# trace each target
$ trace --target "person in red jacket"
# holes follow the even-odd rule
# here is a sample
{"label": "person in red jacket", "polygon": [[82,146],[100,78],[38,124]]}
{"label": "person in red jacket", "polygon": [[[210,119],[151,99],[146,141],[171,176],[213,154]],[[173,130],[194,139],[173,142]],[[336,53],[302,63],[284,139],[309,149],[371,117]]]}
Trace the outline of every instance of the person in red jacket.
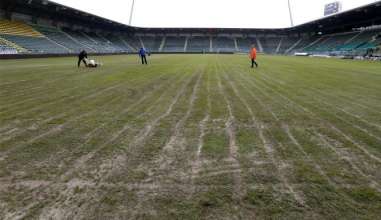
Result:
{"label": "person in red jacket", "polygon": [[252,67],[253,69],[255,64],[256,68],[258,68],[258,63],[256,62],[257,56],[257,51],[255,47],[255,45],[252,45],[251,49],[250,50],[250,56],[252,63]]}

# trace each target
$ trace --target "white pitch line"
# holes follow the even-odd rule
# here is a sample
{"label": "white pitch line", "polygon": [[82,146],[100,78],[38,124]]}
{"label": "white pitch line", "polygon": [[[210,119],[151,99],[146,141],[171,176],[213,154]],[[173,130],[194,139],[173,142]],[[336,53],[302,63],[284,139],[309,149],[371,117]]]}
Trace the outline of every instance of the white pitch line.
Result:
{"label": "white pitch line", "polygon": [[[338,110],[348,115],[353,117],[366,124],[369,126],[374,127],[381,131],[381,125],[376,124],[368,121],[357,115],[349,112],[344,109],[331,104],[319,98],[313,97],[318,100],[322,103],[328,106],[330,106],[337,109]],[[337,117],[348,123],[353,125],[353,124],[348,122],[344,119],[340,118],[339,116],[335,115]],[[381,139],[377,138],[380,140],[381,140]]]}
{"label": "white pitch line", "polygon": [[[70,119],[69,119],[65,122],[64,123],[54,127],[54,128],[36,137],[35,137],[28,141],[29,144],[35,142],[35,141],[47,136],[49,136],[52,134],[63,131],[63,128],[68,124],[73,121],[79,120],[80,119],[84,117],[93,113],[95,113],[99,110],[97,109],[95,109],[90,112],[88,112]],[[78,100],[76,100],[76,102],[83,101],[81,100],[88,99],[94,97],[94,95],[98,95],[108,91],[124,85],[121,83],[114,86],[108,87],[109,88],[99,90],[98,92],[92,93],[89,95]],[[114,98],[116,99],[110,99],[109,102],[111,103],[118,98]],[[5,154],[9,154],[10,151],[6,151],[8,152],[2,153],[0,155]],[[12,151],[14,150],[18,148],[13,148],[11,149]],[[7,139],[3,140],[2,138],[1,142],[5,141]],[[159,79],[160,77],[165,74],[163,74],[158,77]],[[44,122],[49,122],[46,120],[44,120]],[[73,110],[72,113],[76,111],[74,110]],[[24,130],[24,132],[26,131],[28,130]]]}
{"label": "white pitch line", "polygon": [[[347,103],[351,105],[356,105],[364,109],[366,109],[369,111],[371,111],[379,114],[381,111],[379,111],[369,106],[362,104],[358,102],[360,100],[353,101],[352,99],[353,97],[342,94],[339,96],[341,97],[340,100]],[[333,94],[325,92],[324,90],[314,88],[310,87],[309,90],[313,91],[315,93],[319,93],[324,96],[329,96],[331,97],[338,98],[338,96],[333,96]],[[279,81],[279,80],[272,78],[270,79],[281,85],[287,85],[287,83]],[[265,74],[261,74],[261,76],[270,80],[269,76]],[[321,84],[320,84],[318,85],[323,85]]]}
{"label": "white pitch line", "polygon": [[328,147],[332,151],[336,154],[336,156],[342,160],[343,160],[347,161],[350,166],[365,179],[370,182],[370,186],[379,192],[381,192],[381,188],[380,184],[375,181],[374,181],[372,177],[366,174],[354,163],[353,164],[352,158],[347,157],[345,156],[336,148],[330,143],[329,143],[323,135],[316,131],[314,131],[315,135],[317,136],[324,146]]}
{"label": "white pitch line", "polygon": [[[75,102],[83,101],[85,99],[91,98],[94,94],[96,94],[98,95],[121,86],[122,86],[121,84],[119,85],[113,86],[99,91],[97,92],[81,98]],[[32,143],[36,140],[40,139],[40,137],[50,136],[48,135],[51,134],[61,131],[62,131],[63,127],[62,126],[63,124],[60,125],[56,126],[55,129],[53,129],[51,130],[55,132],[48,132],[31,139],[32,140],[34,139],[34,141],[26,141]],[[0,143],[10,139],[10,137],[5,138],[1,139]],[[75,120],[77,120],[81,119],[81,117],[75,116]],[[52,120],[60,115],[64,114],[62,113],[61,113],[55,117],[53,115],[52,119],[53,118]],[[88,113],[86,113],[82,115],[81,116],[85,117]],[[24,129],[22,133],[27,131],[27,129]],[[45,124],[46,123],[50,121],[44,120]],[[92,113],[96,112],[96,109],[93,110]],[[71,122],[72,120],[71,118],[71,120],[69,119]],[[65,122],[64,124],[66,124]]]}
{"label": "white pitch line", "polygon": [[191,81],[192,77],[190,77],[183,85],[179,92],[177,92],[175,97],[173,98],[171,103],[165,113],[156,118],[145,126],[146,127],[142,129],[136,138],[131,144],[132,147],[135,147],[143,143],[147,137],[148,137],[151,132],[161,120],[170,115],[173,110],[173,108],[178,101],[180,97],[184,94],[186,88]]}
{"label": "white pitch line", "polygon": [[[280,121],[278,116],[271,110],[271,108],[264,104],[262,100],[261,100],[255,95],[254,94],[250,89],[241,82],[240,81],[241,86],[248,90],[251,96],[265,109],[270,113],[275,120],[275,121],[279,122]],[[272,98],[261,89],[255,84],[248,80],[245,82],[247,82],[253,86],[258,90],[264,95],[272,99]],[[242,73],[240,73],[241,75],[242,77]]]}
{"label": "white pitch line", "polygon": [[171,150],[176,143],[176,142],[179,137],[181,132],[182,132],[184,124],[188,119],[193,109],[195,100],[197,99],[197,94],[202,74],[199,74],[199,76],[193,89],[188,106],[186,114],[177,122],[174,129],[174,133],[171,135],[170,139],[166,144],[163,149],[164,151],[167,150]]}
{"label": "white pitch line", "polygon": [[[13,93],[12,96],[13,94],[12,98],[14,98],[25,95],[26,94],[31,95],[30,91],[41,88],[46,88],[47,85],[52,84],[63,79],[67,79],[68,76],[78,76],[78,74],[76,73],[71,73],[67,74],[59,75],[64,77],[55,78],[51,80],[44,82],[42,80],[42,86],[41,83],[37,83],[39,84],[38,86],[32,85],[28,87],[23,87],[20,91],[18,87],[17,89],[18,93]],[[35,79],[31,80],[26,80],[26,82],[37,81],[39,82],[39,79]],[[80,78],[85,77],[85,75],[80,75]],[[37,93],[41,93],[45,91],[41,91]],[[0,97],[4,97],[6,96],[2,96]],[[32,94],[33,95],[35,95],[36,94]],[[71,77],[70,79],[72,79]]]}
{"label": "white pitch line", "polygon": [[[60,181],[64,181],[72,175],[76,171],[83,168],[88,161],[95,156],[95,154],[101,151],[102,149],[118,139],[128,130],[132,127],[127,123],[123,128],[119,130],[109,139],[104,143],[91,152],[81,157],[74,161],[71,169],[69,169],[63,174],[56,179]],[[155,94],[155,92],[166,86],[166,84],[162,84],[151,92],[149,96],[145,95],[132,105],[130,106],[119,114],[114,117],[115,121],[116,120],[134,108],[139,105],[149,97]],[[85,143],[81,144],[81,146],[87,144],[100,127],[104,127],[108,123],[103,123],[102,125],[94,129],[88,134]],[[61,192],[57,199],[58,200],[67,195]],[[177,85],[174,83],[168,82],[170,86]],[[49,209],[49,207],[44,207],[42,211]],[[179,79],[181,82],[185,76]],[[164,97],[165,91],[160,97]],[[48,187],[54,187],[54,184],[52,184]],[[144,111],[140,116],[144,115]],[[162,100],[159,98],[157,101]],[[148,109],[145,110],[148,111]]]}
{"label": "white pitch line", "polygon": [[[239,93],[237,88],[233,83],[233,81],[229,78],[227,81],[229,82],[233,90],[236,95],[244,105],[248,111],[251,117],[254,124],[254,126],[259,132],[259,136],[263,144],[266,153],[270,158],[272,164],[278,169],[278,173],[280,178],[284,185],[288,190],[294,198],[300,205],[304,205],[305,203],[304,198],[303,200],[304,195],[300,192],[296,191],[292,185],[289,182],[286,176],[283,175],[284,171],[287,167],[284,162],[280,159],[280,161],[280,165],[278,166],[275,160],[279,160],[279,159],[275,159],[274,152],[275,151],[273,147],[269,141],[268,141],[263,133],[264,128],[263,123],[259,122],[254,113],[252,109],[249,105],[247,100],[242,96]],[[241,81],[240,84],[247,90],[252,97],[255,97],[248,88],[243,85]]]}
{"label": "white pitch line", "polygon": [[282,125],[283,128],[288,137],[292,142],[307,159],[312,162],[312,164],[321,176],[323,176],[328,182],[328,183],[336,188],[337,188],[336,184],[334,182],[333,183],[331,179],[325,172],[321,167],[315,160],[315,159],[310,156],[304,149],[303,147],[294,136],[291,132],[288,125]]}
{"label": "white pitch line", "polygon": [[[155,164],[159,164],[158,165],[161,170],[165,169],[169,169],[168,168],[173,161],[173,159],[168,153],[172,151],[174,146],[179,143],[179,139],[184,128],[184,124],[189,118],[193,110],[194,106],[194,102],[196,101],[199,88],[200,81],[203,74],[199,74],[198,78],[193,88],[191,96],[189,100],[188,107],[186,112],[182,118],[177,122],[173,130],[173,132],[169,140],[162,149],[160,154],[159,154],[158,158],[155,162]],[[152,175],[155,175],[151,170]]]}
{"label": "white pitch line", "polygon": [[234,184],[233,188],[234,192],[233,198],[234,198],[240,202],[245,194],[246,194],[246,191],[244,187],[243,189],[242,170],[240,164],[238,160],[239,155],[238,150],[239,152],[239,147],[237,144],[235,127],[236,119],[234,116],[233,111],[232,104],[228,98],[222,85],[221,78],[219,74],[217,77],[218,82],[217,83],[219,91],[219,92],[222,96],[226,104],[226,106],[228,110],[229,116],[225,124],[225,130],[229,140],[229,157],[232,161],[233,164],[238,167],[237,172],[234,172],[233,175],[234,180]]}
{"label": "white pitch line", "polygon": [[[202,165],[200,159],[202,152],[204,144],[204,138],[206,134],[207,130],[207,123],[209,122],[210,118],[211,107],[210,90],[210,81],[209,77],[210,75],[208,74],[206,85],[207,95],[206,100],[207,98],[207,108],[204,114],[205,114],[204,118],[200,121],[198,125],[200,132],[198,139],[197,151],[196,152],[195,159],[191,166],[192,177],[191,178],[192,185],[194,185],[194,180],[196,176],[200,170]],[[195,190],[195,187],[193,187],[193,194]]]}
{"label": "white pitch line", "polygon": [[344,134],[341,130],[335,127],[328,121],[324,119],[322,119],[315,113],[311,111],[307,108],[296,102],[292,100],[275,90],[269,87],[267,87],[276,93],[290,103],[294,104],[294,106],[296,106],[302,110],[315,118],[328,124],[334,130],[345,138],[349,140],[350,142],[354,143],[356,147],[362,151],[372,159],[380,163],[381,163],[381,158],[378,157],[370,153],[366,148],[359,144],[348,136],[349,135]]}
{"label": "white pitch line", "polygon": [[[4,108],[0,109],[0,114],[8,113],[9,112],[14,112],[18,110],[13,109],[6,109],[7,107],[11,107],[17,105],[23,104],[29,102],[37,102],[35,101],[40,100],[43,98],[50,97],[48,96],[52,94],[47,95],[42,97],[36,96],[31,97],[21,101],[13,103],[9,105],[4,106]],[[81,87],[79,86],[75,86],[77,87],[73,87],[63,90],[61,90],[58,94],[62,96],[58,98],[66,97],[64,95],[69,92],[75,90]],[[55,98],[53,102],[57,102],[57,100]],[[49,99],[47,103],[52,102]],[[7,110],[4,110],[5,109]]]}
{"label": "white pitch line", "polygon": [[[166,111],[161,115],[156,118],[152,121],[147,124],[137,135],[129,146],[129,148],[135,148],[135,147],[143,145],[146,140],[160,121],[168,116],[172,113],[173,109],[173,107],[177,104],[179,99],[185,92],[186,87],[188,86],[191,81],[193,77],[189,77],[189,79],[184,83],[180,89],[180,91],[176,93],[176,95],[172,100]],[[138,199],[138,203],[137,207],[141,207],[142,209],[142,203],[141,199]],[[107,174],[105,176],[107,177],[111,174]],[[110,173],[114,172],[113,171],[112,169],[109,173]],[[140,208],[136,209],[139,210]]]}
{"label": "white pitch line", "polygon": [[350,137],[340,130],[332,125],[330,125],[332,129],[336,131],[336,132],[342,136],[347,140],[353,144],[365,154],[372,159],[380,163],[381,163],[381,158],[378,157],[372,154],[364,147]]}
{"label": "white pitch line", "polygon": [[[96,153],[100,151],[105,147],[116,140],[131,127],[128,123],[121,129],[115,133],[113,137],[104,143],[99,147],[95,150],[88,154],[81,157],[74,162],[74,168],[68,170],[63,176],[65,178],[69,176],[76,170],[83,167],[87,161],[91,159]],[[90,142],[90,141],[94,136],[100,130],[106,126],[111,122],[119,119],[123,115],[127,113],[133,109],[138,106],[143,102],[149,97],[155,94],[154,90],[150,95],[150,96],[146,95],[145,95],[132,105],[115,116],[111,121],[103,123],[99,126],[95,128],[86,135],[85,134],[86,140],[83,144],[80,145],[82,146]],[[148,108],[137,117],[141,118],[146,112],[150,110],[150,108]],[[156,100],[159,101],[164,97],[165,92],[161,94],[161,96]],[[159,90],[165,86],[166,84],[161,85],[163,86],[158,87],[155,91]]]}
{"label": "white pitch line", "polygon": [[[311,96],[311,97],[316,99],[325,104],[345,113],[346,114],[351,116],[357,119],[370,126],[375,127],[379,129],[381,129],[381,125],[376,124],[368,121],[369,120],[364,119],[360,116],[353,113],[349,112],[344,109],[329,103],[320,98],[316,98],[316,96]],[[278,80],[271,78],[268,75],[262,74],[261,75],[267,82],[272,81],[282,85],[285,85],[282,83],[278,82]],[[319,93],[321,94],[323,93],[319,90],[311,88],[315,93]],[[342,120],[348,123],[349,123],[349,122],[341,118],[340,119]],[[381,139],[379,138],[374,135],[372,136],[375,137],[379,140]],[[356,126],[351,123],[350,122],[351,125]],[[334,115],[337,117],[339,117],[340,116]]]}

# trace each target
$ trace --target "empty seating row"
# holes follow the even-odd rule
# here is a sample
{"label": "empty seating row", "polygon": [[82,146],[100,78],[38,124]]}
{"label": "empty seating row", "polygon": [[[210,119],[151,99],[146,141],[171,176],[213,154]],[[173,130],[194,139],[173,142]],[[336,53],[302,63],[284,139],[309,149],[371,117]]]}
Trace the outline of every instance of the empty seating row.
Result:
{"label": "empty seating row", "polygon": [[134,36],[130,35],[128,36],[123,37],[123,38],[130,47],[134,48],[135,51],[137,51],[142,47],[144,46],[142,45],[140,40],[139,37]]}
{"label": "empty seating row", "polygon": [[0,20],[0,34],[15,35],[25,36],[34,37],[43,37],[43,35],[37,31],[35,30],[30,26],[22,22],[5,20]]}
{"label": "empty seating row", "polygon": [[80,45],[80,50],[85,49],[83,50],[87,50],[90,52],[98,52],[99,48],[98,51],[95,46],[93,41],[92,41],[86,36],[81,32],[74,31],[66,29],[62,30],[71,38],[76,40],[75,41]]}
{"label": "empty seating row", "polygon": [[307,48],[312,44],[318,40],[322,38],[318,36],[312,36],[312,37],[305,38],[307,37],[302,37],[298,44],[296,45],[295,46],[292,50],[288,51],[289,54],[294,54],[296,52],[305,52],[306,48]]}
{"label": "empty seating row", "polygon": [[234,40],[233,38],[223,37],[216,37],[218,38],[213,38],[212,44],[213,50],[213,52],[235,52],[236,50]]}
{"label": "empty seating row", "polygon": [[116,53],[123,52],[123,49],[113,44],[112,42],[100,35],[95,33],[82,33],[83,35],[89,39],[92,43],[93,41],[92,45],[96,50],[97,52],[108,53]]}
{"label": "empty seating row", "polygon": [[151,52],[159,52],[160,47],[163,40],[163,37],[150,37],[144,36],[140,38],[142,41],[145,49]]}
{"label": "empty seating row", "polygon": [[309,45],[302,50],[310,53],[329,54],[331,53],[336,54],[347,54],[351,53],[358,54],[364,53],[369,49],[376,48],[381,42],[377,42],[376,38],[378,31],[365,31],[361,32],[355,32],[347,33],[332,35],[323,36],[318,39],[314,41],[309,40],[314,43]]}
{"label": "empty seating row", "polygon": [[186,38],[184,37],[175,37],[171,36],[173,37],[167,37],[163,48],[163,52],[182,52],[184,51]]}
{"label": "empty seating row", "polygon": [[103,37],[108,40],[110,42],[116,47],[120,49],[118,50],[121,52],[125,52],[134,51],[135,53],[135,50],[129,47],[128,43],[121,37],[116,35],[108,35]]}
{"label": "empty seating row", "polygon": [[27,36],[7,35],[0,35],[0,37],[1,37],[22,47],[28,50],[28,51],[32,53],[61,54],[68,53],[68,50],[52,42],[46,38],[44,37],[31,37]]}
{"label": "empty seating row", "polygon": [[52,40],[56,42],[62,46],[66,48],[67,48],[69,53],[76,53],[80,51],[83,46],[73,39],[71,38],[65,33],[55,28],[51,28],[38,26],[35,26],[35,29],[39,30],[42,33],[47,37]]}
{"label": "empty seating row", "polygon": [[252,38],[248,37],[249,38],[236,38],[238,50],[240,52],[248,52],[251,46],[251,45],[255,44],[256,46],[257,42],[256,38]]}
{"label": "empty seating row", "polygon": [[354,32],[331,35],[304,37],[285,37],[269,36],[256,38],[252,37],[238,37],[220,36],[216,37],[204,36],[195,36],[191,37],[177,36],[144,36],[124,35],[108,33],[107,35],[97,33],[35,25],[28,25],[24,23],[2,20],[0,22],[0,39],[2,38],[3,42],[0,41],[0,50],[3,51],[23,53],[44,53],[53,54],[76,53],[84,49],[91,53],[112,53],[135,52],[144,47],[151,52],[248,52],[252,44],[257,45],[257,49],[263,49],[263,52],[271,54],[291,54],[295,52],[303,52],[324,54],[355,53],[363,53],[372,48],[377,48],[381,43],[381,31],[377,30]]}
{"label": "empty seating row", "polygon": [[281,39],[282,38],[272,37],[262,37],[258,39],[261,43],[263,50],[263,52],[267,53],[272,54],[276,53],[276,49],[277,49],[280,43]]}
{"label": "empty seating row", "polygon": [[0,44],[0,54],[16,54],[19,52],[14,48],[9,46],[4,44],[3,45],[1,41]]}
{"label": "empty seating row", "polygon": [[333,35],[325,37],[324,38],[324,39],[319,42],[312,47],[308,49],[309,51],[314,52],[327,52],[338,51],[340,48],[340,46],[344,45],[356,36],[357,33],[344,33],[346,34]]}
{"label": "empty seating row", "polygon": [[293,47],[295,44],[299,42],[300,38],[293,37],[287,38],[288,37],[283,37],[281,41],[280,46],[278,51],[275,51],[279,54],[283,54],[287,53],[289,49]]}
{"label": "empty seating row", "polygon": [[210,38],[208,37],[193,37],[188,39],[188,45],[187,52],[209,52],[210,50]]}
{"label": "empty seating row", "polygon": [[103,36],[93,33],[85,33],[77,31],[73,31],[69,30],[61,31],[56,28],[37,26],[33,26],[38,30],[50,39],[54,41],[58,44],[63,46],[67,48],[72,52],[77,53],[81,50],[85,49],[91,52],[110,53],[127,52],[128,50],[126,45],[116,36],[112,37],[112,41]]}

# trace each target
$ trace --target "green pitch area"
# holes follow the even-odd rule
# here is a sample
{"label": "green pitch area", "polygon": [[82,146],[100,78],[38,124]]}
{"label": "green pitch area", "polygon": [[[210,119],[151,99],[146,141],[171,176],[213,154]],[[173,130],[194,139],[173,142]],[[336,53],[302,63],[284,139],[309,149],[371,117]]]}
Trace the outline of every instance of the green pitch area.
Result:
{"label": "green pitch area", "polygon": [[260,69],[251,69],[246,55],[154,55],[149,58],[150,66],[139,65],[137,56],[110,56],[97,58],[104,66],[98,69],[76,68],[76,58],[60,58],[0,61],[0,219],[253,219],[379,219],[381,215],[381,64],[362,61],[350,61],[330,59],[266,56],[259,56]]}

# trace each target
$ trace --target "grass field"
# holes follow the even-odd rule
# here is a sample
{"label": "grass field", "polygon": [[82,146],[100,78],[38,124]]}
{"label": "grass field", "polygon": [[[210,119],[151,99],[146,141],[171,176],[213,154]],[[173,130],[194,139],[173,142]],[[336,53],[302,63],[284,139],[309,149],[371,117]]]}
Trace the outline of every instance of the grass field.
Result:
{"label": "grass field", "polygon": [[140,66],[136,56],[110,56],[97,58],[106,65],[98,69],[75,68],[76,58],[59,58],[0,61],[0,219],[314,219],[381,219],[381,64],[362,61],[272,56],[260,56],[260,69],[250,69],[247,57],[238,55],[154,55],[149,59],[151,66]]}

